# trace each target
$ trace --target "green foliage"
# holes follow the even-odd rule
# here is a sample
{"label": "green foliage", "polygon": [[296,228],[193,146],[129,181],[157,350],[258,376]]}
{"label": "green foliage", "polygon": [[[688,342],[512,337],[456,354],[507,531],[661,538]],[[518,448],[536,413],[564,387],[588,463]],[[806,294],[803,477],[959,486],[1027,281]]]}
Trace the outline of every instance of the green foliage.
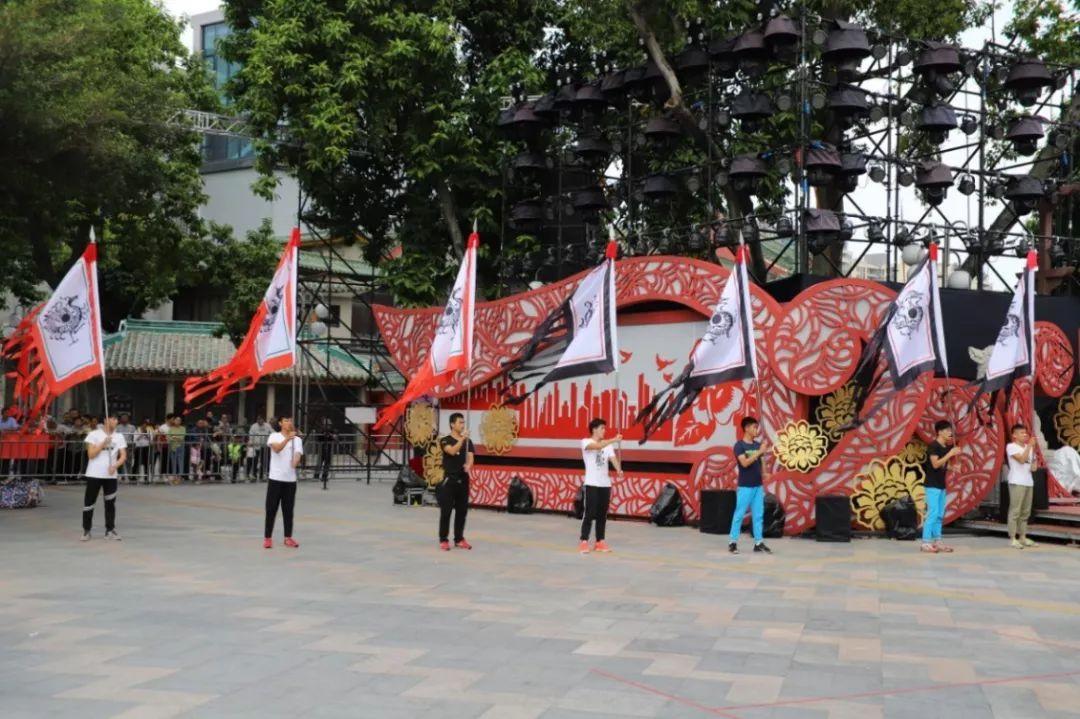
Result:
{"label": "green foliage", "polygon": [[180,42],[180,26],[151,0],[10,0],[0,6],[0,158],[0,283],[21,302],[36,299],[38,282],[54,284],[84,248],[92,226],[98,234],[105,324],[109,326],[167,298],[175,290],[181,241],[201,231],[197,210],[202,196],[197,136],[166,125],[175,111],[191,107],[212,109],[215,101],[201,64],[193,62]]}
{"label": "green foliage", "polygon": [[[226,0],[226,14],[235,31],[225,44],[225,54],[243,65],[230,87],[233,100],[266,138],[285,131],[292,144],[261,143],[259,164],[267,190],[273,170],[284,165],[296,171],[315,208],[309,219],[339,237],[362,235],[368,260],[384,265],[398,303],[433,304],[441,302],[472,218],[478,218],[483,239],[479,286],[491,294],[501,292],[514,262],[535,251],[534,243],[517,243],[497,224],[502,214],[502,167],[513,148],[494,134],[499,102],[519,82],[532,94],[552,89],[552,67],[567,63],[588,78],[601,54],[621,66],[642,64],[647,58],[635,12],[669,58],[685,46],[688,25],[699,20],[715,34],[742,29],[757,21],[762,4],[754,0],[505,0],[380,0],[336,2],[309,0]],[[811,14],[860,20],[904,36],[950,39],[983,17],[989,4],[978,0],[817,0],[808,6]],[[700,135],[670,153],[644,152],[639,160],[654,169],[714,163],[733,152],[762,149],[751,137],[732,142],[719,135]],[[710,209],[725,209],[731,198],[711,188],[660,214],[646,209],[649,221],[679,228],[711,217]],[[782,142],[795,137],[795,114],[774,117],[768,131]],[[781,185],[775,182],[762,193],[766,206],[777,207],[783,199]],[[388,250],[400,242],[404,256],[387,261]],[[569,138],[557,130],[551,147],[561,148]],[[780,71],[770,90],[792,80]]]}
{"label": "green foliage", "polygon": [[1061,0],[1015,0],[1013,19],[1006,28],[1007,34],[1019,36],[1027,50],[1049,62],[1080,66],[1080,14],[1074,1],[1071,12]]}

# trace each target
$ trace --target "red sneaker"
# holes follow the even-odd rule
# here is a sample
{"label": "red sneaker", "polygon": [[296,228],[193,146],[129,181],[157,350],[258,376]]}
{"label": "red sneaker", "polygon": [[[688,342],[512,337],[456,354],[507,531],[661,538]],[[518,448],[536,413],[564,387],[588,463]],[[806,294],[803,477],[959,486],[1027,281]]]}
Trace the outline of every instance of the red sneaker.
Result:
{"label": "red sneaker", "polygon": [[613,550],[608,546],[604,540],[601,540],[596,542],[594,549],[598,552],[605,553],[609,553]]}
{"label": "red sneaker", "polygon": [[454,547],[467,550],[471,550],[472,546],[464,539],[454,542]]}
{"label": "red sneaker", "polygon": [[582,540],[579,545],[579,552],[582,554],[587,554],[591,551],[589,545],[588,541]]}
{"label": "red sneaker", "polygon": [[269,549],[273,547],[272,539],[270,538],[265,538],[264,541],[263,546],[265,549]]}
{"label": "red sneaker", "polygon": [[298,548],[299,544],[295,540],[290,537],[286,537],[284,540],[284,545],[288,547],[294,548]]}
{"label": "red sneaker", "polygon": [[450,551],[450,546],[448,541],[441,541],[439,544],[440,549],[443,551]]}

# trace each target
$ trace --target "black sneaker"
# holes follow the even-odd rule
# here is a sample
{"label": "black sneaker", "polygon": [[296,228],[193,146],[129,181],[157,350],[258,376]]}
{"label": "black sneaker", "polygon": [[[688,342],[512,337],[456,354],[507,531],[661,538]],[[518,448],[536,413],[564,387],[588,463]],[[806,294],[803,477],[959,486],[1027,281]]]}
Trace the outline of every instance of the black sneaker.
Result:
{"label": "black sneaker", "polygon": [[728,546],[728,550],[730,554],[739,554],[739,549],[738,551],[737,543],[731,541]]}
{"label": "black sneaker", "polygon": [[754,544],[753,552],[763,552],[768,554],[772,554],[772,550],[763,542]]}

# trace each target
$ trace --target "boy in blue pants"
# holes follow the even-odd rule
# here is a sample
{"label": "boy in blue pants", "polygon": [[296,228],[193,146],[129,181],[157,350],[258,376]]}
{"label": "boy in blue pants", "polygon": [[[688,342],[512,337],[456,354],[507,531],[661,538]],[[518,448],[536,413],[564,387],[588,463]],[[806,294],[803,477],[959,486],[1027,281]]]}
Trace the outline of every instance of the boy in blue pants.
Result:
{"label": "boy in blue pants", "polygon": [[961,451],[955,444],[953,427],[948,421],[940,420],[935,425],[936,439],[927,447],[927,459],[925,467],[925,492],[926,510],[924,519],[921,551],[929,553],[952,552],[952,548],[942,542],[942,526],[946,503],[946,476],[948,462]]}
{"label": "boy in blue pants", "polygon": [[763,541],[763,528],[764,498],[762,456],[769,450],[768,441],[757,442],[757,438],[760,428],[759,422],[754,417],[746,417],[741,421],[742,439],[736,442],[733,448],[738,470],[738,483],[736,507],[733,515],[729,537],[729,553],[739,554],[737,542],[743,520],[748,508],[751,512],[755,552],[772,553]]}

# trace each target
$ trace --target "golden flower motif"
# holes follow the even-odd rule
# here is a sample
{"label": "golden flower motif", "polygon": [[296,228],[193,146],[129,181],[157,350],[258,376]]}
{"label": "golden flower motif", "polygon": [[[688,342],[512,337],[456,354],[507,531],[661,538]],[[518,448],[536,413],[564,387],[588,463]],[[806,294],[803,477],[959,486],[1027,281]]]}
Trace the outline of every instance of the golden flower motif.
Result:
{"label": "golden flower motif", "polygon": [[518,418],[516,412],[500,404],[492,406],[483,416],[480,426],[480,433],[486,450],[497,455],[507,454],[515,444],[518,438]]}
{"label": "golden flower motif", "polygon": [[444,476],[443,461],[443,453],[438,442],[431,442],[426,451],[423,458],[424,477],[429,486],[434,486],[441,482]]}
{"label": "golden flower motif", "polygon": [[413,403],[407,408],[404,426],[406,439],[414,446],[424,448],[435,438],[436,429],[435,408],[430,404],[422,401]]}
{"label": "golden flower motif", "polygon": [[827,437],[817,425],[812,425],[803,419],[797,422],[789,423],[777,433],[776,442],[773,452],[781,464],[789,470],[807,472],[820,464],[827,454]]}
{"label": "golden flower motif", "polygon": [[882,531],[886,528],[881,512],[894,499],[906,495],[913,499],[921,521],[925,508],[925,475],[921,463],[907,463],[898,455],[883,461],[875,459],[855,478],[856,486],[850,500],[856,523],[867,529]]}
{"label": "golden flower motif", "polygon": [[849,382],[821,399],[815,410],[815,417],[819,426],[832,441],[838,441],[843,434],[842,429],[855,418],[855,387],[853,383]]}
{"label": "golden flower motif", "polygon": [[896,456],[906,464],[913,465],[921,465],[925,463],[927,455],[927,445],[919,438],[913,437],[907,443],[903,449]]}
{"label": "golden flower motif", "polygon": [[1060,442],[1064,445],[1068,445],[1080,451],[1080,386],[1076,386],[1070,394],[1063,396],[1059,402],[1058,410],[1054,416],[1053,421]]}

